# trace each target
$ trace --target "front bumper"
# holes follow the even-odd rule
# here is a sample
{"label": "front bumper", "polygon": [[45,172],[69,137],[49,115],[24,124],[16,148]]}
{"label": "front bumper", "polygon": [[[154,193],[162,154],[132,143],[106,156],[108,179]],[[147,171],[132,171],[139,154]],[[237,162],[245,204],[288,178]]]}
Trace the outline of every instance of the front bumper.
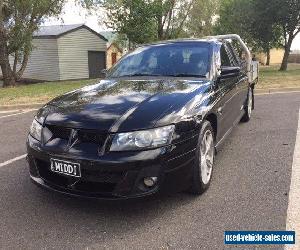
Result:
{"label": "front bumper", "polygon": [[[50,152],[43,150],[39,142],[29,135],[27,142],[28,160],[31,180],[36,184],[49,190],[71,195],[91,198],[112,199],[132,198],[146,196],[159,192],[179,191],[189,187],[195,155],[195,148],[197,137],[191,138],[175,145],[151,150],[136,152],[109,152],[101,156],[92,157],[88,154],[88,158],[84,155],[72,155],[68,153],[61,154]],[[64,160],[80,163],[81,167],[82,176],[79,178],[67,176],[52,172],[50,169],[50,158],[54,158]],[[157,183],[152,187],[145,186],[143,181],[145,177],[151,177],[153,176],[157,177]]]}

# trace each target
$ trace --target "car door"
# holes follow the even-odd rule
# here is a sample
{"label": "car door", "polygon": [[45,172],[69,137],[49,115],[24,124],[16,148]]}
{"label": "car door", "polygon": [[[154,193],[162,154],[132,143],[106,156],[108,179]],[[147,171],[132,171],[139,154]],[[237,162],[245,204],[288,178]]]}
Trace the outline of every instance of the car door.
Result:
{"label": "car door", "polygon": [[[219,123],[219,139],[221,140],[224,136],[232,127],[234,123],[239,112],[239,108],[237,105],[237,89],[236,84],[238,80],[238,76],[234,76],[230,77],[219,77],[217,83],[217,90],[220,100],[217,106],[217,111]],[[225,46],[223,43],[220,48],[221,67],[230,67],[235,66],[231,62]]]}
{"label": "car door", "polygon": [[[233,46],[229,43],[226,44],[227,51],[230,55],[230,59],[232,64],[241,68],[236,84],[236,104],[239,108],[240,112],[236,115],[240,116],[242,114],[245,103],[246,103],[248,91],[248,83],[247,70],[246,61],[241,58],[238,57],[238,54]],[[237,119],[239,118],[238,116]]]}

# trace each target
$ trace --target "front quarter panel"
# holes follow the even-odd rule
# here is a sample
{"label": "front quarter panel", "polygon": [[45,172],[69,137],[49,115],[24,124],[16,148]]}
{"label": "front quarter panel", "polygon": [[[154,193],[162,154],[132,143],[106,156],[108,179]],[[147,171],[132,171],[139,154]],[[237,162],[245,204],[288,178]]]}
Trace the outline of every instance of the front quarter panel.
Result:
{"label": "front quarter panel", "polygon": [[175,143],[185,140],[198,135],[203,120],[209,113],[215,113],[216,96],[213,89],[213,82],[208,81],[201,86],[195,91],[186,96],[182,102],[167,113],[161,116],[156,123],[156,127],[164,126],[170,124],[176,124],[176,136],[173,140],[174,144]]}

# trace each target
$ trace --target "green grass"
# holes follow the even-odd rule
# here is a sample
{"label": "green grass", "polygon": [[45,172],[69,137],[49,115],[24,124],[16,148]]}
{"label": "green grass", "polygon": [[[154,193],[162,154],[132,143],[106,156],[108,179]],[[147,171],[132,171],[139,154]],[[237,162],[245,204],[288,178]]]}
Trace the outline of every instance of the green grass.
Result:
{"label": "green grass", "polygon": [[12,105],[16,104],[39,103],[44,103],[52,99],[57,96],[62,94],[92,83],[99,82],[95,79],[93,80],[83,80],[73,81],[51,82],[47,82],[20,86],[8,88],[0,88],[0,105]]}
{"label": "green grass", "polygon": [[260,69],[259,84],[258,82],[257,88],[261,89],[280,88],[300,88],[300,64],[289,64],[288,69],[287,71],[279,71],[279,69],[280,65],[268,66],[261,66]]}
{"label": "green grass", "polygon": [[[64,93],[81,87],[93,83],[98,82],[98,80],[80,80],[76,81],[48,82],[26,85],[10,88],[0,88],[0,106],[3,105],[30,104],[28,103],[45,103],[55,97]],[[278,71],[280,65],[270,66],[269,67],[263,66],[260,67],[260,73],[259,82],[257,85],[257,89],[284,88],[300,88],[300,64],[289,64],[288,71],[284,72]]]}

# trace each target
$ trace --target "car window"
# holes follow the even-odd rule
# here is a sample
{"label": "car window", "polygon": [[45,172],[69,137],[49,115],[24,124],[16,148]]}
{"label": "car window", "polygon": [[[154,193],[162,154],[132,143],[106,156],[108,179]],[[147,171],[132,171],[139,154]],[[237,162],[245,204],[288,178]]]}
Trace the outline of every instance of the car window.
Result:
{"label": "car window", "polygon": [[221,48],[220,53],[221,51],[221,66],[232,66],[231,62],[226,50],[224,45],[222,45]]}
{"label": "car window", "polygon": [[185,43],[178,43],[162,44],[142,47],[137,49],[120,60],[111,70],[108,75],[108,77],[116,77],[140,75],[167,76],[205,76],[208,74],[210,66],[210,47],[208,43],[192,43],[189,42]]}
{"label": "car window", "polygon": [[233,43],[228,42],[226,45],[227,51],[229,55],[229,59],[230,59],[232,65],[236,66],[240,66],[240,61],[237,53]]}

